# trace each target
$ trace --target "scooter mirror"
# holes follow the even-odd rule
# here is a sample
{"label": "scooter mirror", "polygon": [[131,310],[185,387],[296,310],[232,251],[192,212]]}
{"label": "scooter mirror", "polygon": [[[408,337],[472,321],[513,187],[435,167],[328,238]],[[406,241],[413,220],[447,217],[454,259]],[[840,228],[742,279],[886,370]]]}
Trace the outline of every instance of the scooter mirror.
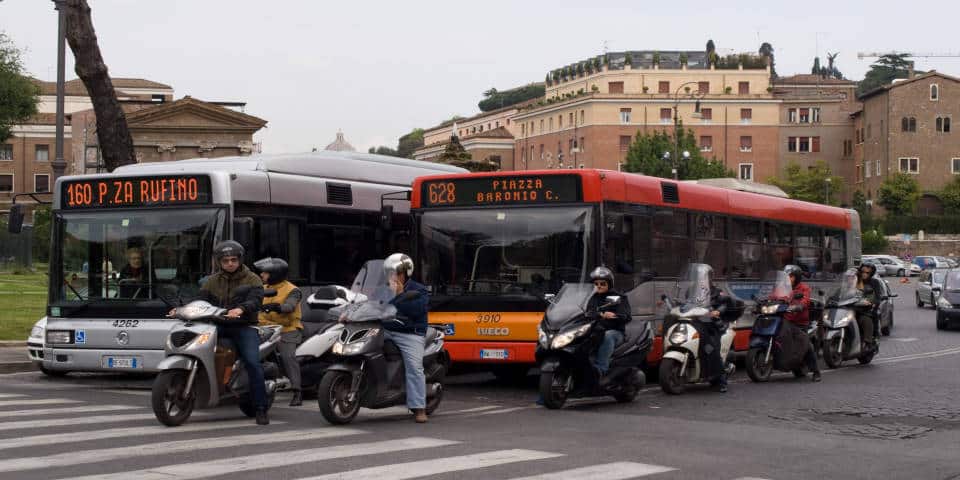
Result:
{"label": "scooter mirror", "polygon": [[607,298],[606,296],[607,303],[608,302],[612,304],[618,303],[620,300],[620,296],[608,296]]}

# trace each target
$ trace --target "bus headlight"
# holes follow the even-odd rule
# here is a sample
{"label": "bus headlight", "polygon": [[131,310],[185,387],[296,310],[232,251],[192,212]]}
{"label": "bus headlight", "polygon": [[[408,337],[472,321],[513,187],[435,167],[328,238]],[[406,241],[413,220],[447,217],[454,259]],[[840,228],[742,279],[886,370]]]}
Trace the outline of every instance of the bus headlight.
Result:
{"label": "bus headlight", "polygon": [[69,330],[48,330],[46,333],[46,343],[51,344],[73,344],[73,332]]}
{"label": "bus headlight", "polygon": [[558,335],[553,340],[551,346],[554,349],[564,348],[571,343],[577,338],[585,334],[592,328],[592,324],[588,324],[575,328],[569,329]]}

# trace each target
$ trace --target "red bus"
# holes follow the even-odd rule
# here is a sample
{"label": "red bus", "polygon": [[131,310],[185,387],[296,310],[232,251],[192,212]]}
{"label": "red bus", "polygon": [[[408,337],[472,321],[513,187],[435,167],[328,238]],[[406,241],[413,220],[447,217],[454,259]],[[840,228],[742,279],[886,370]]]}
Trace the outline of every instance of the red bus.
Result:
{"label": "red bus", "polygon": [[[419,278],[432,290],[430,324],[443,324],[447,334],[446,347],[454,361],[505,366],[528,366],[534,363],[538,326],[546,307],[545,295],[555,294],[565,282],[586,282],[590,269],[603,263],[616,273],[615,287],[629,297],[634,321],[653,321],[657,333],[664,311],[658,300],[663,293],[673,295],[688,262],[710,263],[717,281],[746,302],[767,285],[766,274],[792,263],[802,266],[810,284],[827,283],[861,260],[859,218],[855,211],[760,194],[613,171],[582,169],[437,175],[416,178],[412,192],[412,211],[415,223],[414,255]],[[737,324],[736,351],[746,351],[753,319],[747,312]],[[659,337],[649,357],[654,363],[660,359],[661,345]],[[652,274],[654,281],[640,282]]]}

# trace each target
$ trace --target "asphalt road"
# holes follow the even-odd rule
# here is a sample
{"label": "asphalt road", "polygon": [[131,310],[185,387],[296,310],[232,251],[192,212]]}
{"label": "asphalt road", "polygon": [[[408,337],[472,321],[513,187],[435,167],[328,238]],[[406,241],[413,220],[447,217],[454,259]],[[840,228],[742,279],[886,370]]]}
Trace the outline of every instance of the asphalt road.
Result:
{"label": "asphalt road", "polygon": [[913,305],[913,283],[894,287],[899,294],[893,334],[882,341],[880,355],[867,367],[848,362],[843,369],[825,372],[823,382],[815,384],[781,373],[768,384],[751,384],[742,371],[736,374],[727,395],[695,387],[682,397],[666,396],[652,385],[632,404],[615,404],[612,400],[578,401],[559,412],[534,406],[534,385],[503,385],[484,374],[452,377],[443,406],[427,425],[416,425],[402,409],[362,411],[356,422],[344,428],[326,425],[313,401],[300,408],[286,407],[286,394],[279,397],[268,427],[257,427],[232,405],[201,413],[182,428],[159,427],[149,408],[149,379],[90,375],[53,379],[34,372],[0,376],[0,478],[108,478],[173,479],[214,477],[235,479],[370,478],[381,480],[412,478],[474,479],[543,477],[554,479],[800,479],[823,478],[944,479],[960,477],[960,411],[956,399],[960,389],[960,331],[936,331],[933,310]]}

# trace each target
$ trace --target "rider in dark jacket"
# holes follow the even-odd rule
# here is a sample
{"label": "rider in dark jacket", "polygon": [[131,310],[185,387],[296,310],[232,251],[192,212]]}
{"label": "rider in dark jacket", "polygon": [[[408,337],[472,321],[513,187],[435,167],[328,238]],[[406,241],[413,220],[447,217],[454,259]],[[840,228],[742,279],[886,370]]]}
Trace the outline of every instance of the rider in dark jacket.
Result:
{"label": "rider in dark jacket", "polygon": [[876,346],[879,317],[877,313],[877,308],[882,300],[881,295],[883,291],[882,286],[879,284],[880,280],[875,277],[876,268],[873,264],[865,263],[860,266],[857,285],[857,288],[863,292],[863,298],[870,303],[871,308],[858,313],[857,319],[860,326],[863,339],[868,349],[874,349]]}
{"label": "rider in dark jacket", "polygon": [[721,354],[721,338],[728,327],[727,324],[738,317],[735,300],[724,290],[713,284],[713,269],[705,265],[709,292],[710,317],[714,320],[710,322],[699,322],[697,328],[701,336],[701,354],[704,360],[705,377],[710,379],[710,384],[717,388],[719,392],[726,393],[728,383],[725,362]]}
{"label": "rider in dark jacket", "polygon": [[385,336],[395,344],[401,352],[404,364],[407,407],[414,412],[416,423],[427,423],[426,404],[426,381],[423,367],[424,337],[427,331],[427,313],[429,301],[429,294],[425,286],[410,279],[414,269],[413,261],[407,254],[396,253],[389,256],[384,262],[385,275],[395,296],[390,302],[397,310],[397,322],[384,322]]}
{"label": "rider in dark jacket", "polygon": [[[602,376],[609,370],[610,359],[617,345],[623,342],[625,338],[625,325],[631,321],[631,309],[627,297],[612,290],[614,279],[613,273],[606,267],[600,266],[592,271],[590,277],[594,284],[594,293],[588,301],[586,311],[598,317],[599,326],[604,329],[604,337],[596,353],[595,365]],[[613,296],[619,296],[619,301],[611,305],[607,298]]]}
{"label": "rider in dark jacket", "polygon": [[[784,272],[789,276],[792,288],[793,288],[791,302],[788,312],[783,318],[806,331],[811,321],[810,314],[811,293],[809,286],[802,282],[802,269],[796,265],[788,265],[784,268]],[[811,347],[806,352],[804,358],[804,362],[807,367],[812,373],[812,381],[817,382],[821,381],[821,373],[819,369],[815,350]],[[799,299],[795,298],[800,295]]]}

